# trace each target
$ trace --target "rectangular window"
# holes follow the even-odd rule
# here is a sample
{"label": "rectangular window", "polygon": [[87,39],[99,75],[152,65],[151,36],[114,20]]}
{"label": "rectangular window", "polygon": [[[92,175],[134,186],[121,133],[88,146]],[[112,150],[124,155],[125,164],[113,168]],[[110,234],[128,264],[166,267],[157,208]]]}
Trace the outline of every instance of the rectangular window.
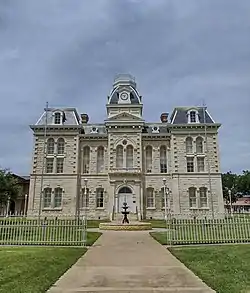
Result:
{"label": "rectangular window", "polygon": [[82,188],[82,200],[81,207],[84,208],[89,206],[89,188]]}
{"label": "rectangular window", "polygon": [[47,158],[46,161],[46,173],[53,173],[53,171],[54,159],[52,158]]}
{"label": "rectangular window", "polygon": [[60,208],[62,204],[62,195],[63,191],[62,188],[55,188],[54,197],[54,207],[56,208]]}
{"label": "rectangular window", "polygon": [[56,173],[63,173],[64,159],[62,158],[57,158],[56,171]]}
{"label": "rectangular window", "polygon": [[153,188],[148,188],[146,193],[147,197],[147,207],[150,208],[154,207],[154,192]]}
{"label": "rectangular window", "polygon": [[54,123],[57,124],[61,124],[61,113],[55,113],[54,119]]}
{"label": "rectangular window", "polygon": [[187,172],[194,172],[194,158],[192,157],[187,157]]}
{"label": "rectangular window", "polygon": [[190,114],[190,122],[192,122],[192,123],[196,122],[196,112],[195,111],[191,111]]}
{"label": "rectangular window", "polygon": [[197,157],[197,171],[200,172],[204,172],[205,170],[205,168],[204,157]]}
{"label": "rectangular window", "polygon": [[195,208],[197,207],[197,203],[196,190],[196,189],[192,187],[190,188],[189,189],[189,204],[190,208]]}
{"label": "rectangular window", "polygon": [[51,207],[51,203],[52,189],[50,188],[45,188],[43,192],[44,192],[43,199],[43,207],[45,208],[49,208]]}
{"label": "rectangular window", "polygon": [[102,188],[98,188],[96,194],[97,198],[96,196],[96,207],[99,208],[103,208],[104,206],[104,190]]}
{"label": "rectangular window", "polygon": [[200,193],[200,206],[201,208],[205,208],[208,207],[208,203],[207,192],[207,188],[203,187],[199,189]]}

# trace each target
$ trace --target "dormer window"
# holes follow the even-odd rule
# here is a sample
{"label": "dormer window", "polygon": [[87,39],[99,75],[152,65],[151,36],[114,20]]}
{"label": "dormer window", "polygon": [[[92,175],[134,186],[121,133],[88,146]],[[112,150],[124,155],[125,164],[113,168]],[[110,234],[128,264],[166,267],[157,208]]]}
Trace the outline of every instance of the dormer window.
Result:
{"label": "dormer window", "polygon": [[191,124],[192,122],[196,122],[196,112],[195,111],[191,111],[190,114],[190,120]]}
{"label": "dormer window", "polygon": [[61,124],[62,118],[62,116],[60,112],[56,112],[54,115],[54,124]]}
{"label": "dormer window", "polygon": [[190,110],[190,112],[189,110],[187,114],[188,122],[189,123],[197,123],[201,122],[199,120],[199,114],[197,110]]}

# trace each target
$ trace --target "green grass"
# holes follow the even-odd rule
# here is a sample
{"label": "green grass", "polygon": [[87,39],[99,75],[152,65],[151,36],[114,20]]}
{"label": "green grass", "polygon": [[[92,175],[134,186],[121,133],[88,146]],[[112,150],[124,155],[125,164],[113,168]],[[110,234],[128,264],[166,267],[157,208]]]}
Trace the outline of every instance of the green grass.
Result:
{"label": "green grass", "polygon": [[243,293],[250,292],[250,245],[245,244],[243,245],[235,245],[192,247],[174,247],[170,249],[171,253],[174,255],[198,276],[218,293]]}
{"label": "green grass", "polygon": [[47,248],[41,247],[0,247],[0,293],[43,293],[69,268],[86,252],[86,248],[57,248],[51,247]]}

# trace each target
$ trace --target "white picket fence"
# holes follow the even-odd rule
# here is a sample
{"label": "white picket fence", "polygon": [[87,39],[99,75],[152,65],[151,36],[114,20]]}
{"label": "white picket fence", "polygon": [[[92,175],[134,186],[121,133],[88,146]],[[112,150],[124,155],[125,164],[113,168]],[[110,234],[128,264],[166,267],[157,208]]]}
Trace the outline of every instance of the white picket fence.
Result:
{"label": "white picket fence", "polygon": [[86,221],[83,219],[78,219],[70,217],[65,216],[58,218],[59,217],[50,218],[42,217],[40,218],[36,217],[32,218],[18,217],[0,217],[0,245],[42,245],[65,246],[85,246],[87,243],[87,236]]}
{"label": "white picket fence", "polygon": [[187,219],[180,219],[180,215],[176,215],[172,214],[167,220],[164,224],[165,228],[167,229],[161,236],[166,244],[175,245],[191,244],[195,244],[238,243],[245,243],[250,242],[250,214],[224,214],[216,217],[216,218],[199,217],[193,218],[188,216]]}

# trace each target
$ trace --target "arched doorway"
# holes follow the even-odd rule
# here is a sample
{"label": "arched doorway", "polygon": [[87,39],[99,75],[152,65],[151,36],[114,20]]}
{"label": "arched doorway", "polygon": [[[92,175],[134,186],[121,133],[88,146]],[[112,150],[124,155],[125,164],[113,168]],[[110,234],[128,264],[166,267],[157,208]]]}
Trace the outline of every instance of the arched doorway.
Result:
{"label": "arched doorway", "polygon": [[133,194],[131,188],[125,186],[121,188],[120,187],[118,194],[118,212],[121,212],[122,210],[123,203],[126,202],[129,208],[128,211],[134,213],[136,212],[136,203],[134,199],[133,198]]}

